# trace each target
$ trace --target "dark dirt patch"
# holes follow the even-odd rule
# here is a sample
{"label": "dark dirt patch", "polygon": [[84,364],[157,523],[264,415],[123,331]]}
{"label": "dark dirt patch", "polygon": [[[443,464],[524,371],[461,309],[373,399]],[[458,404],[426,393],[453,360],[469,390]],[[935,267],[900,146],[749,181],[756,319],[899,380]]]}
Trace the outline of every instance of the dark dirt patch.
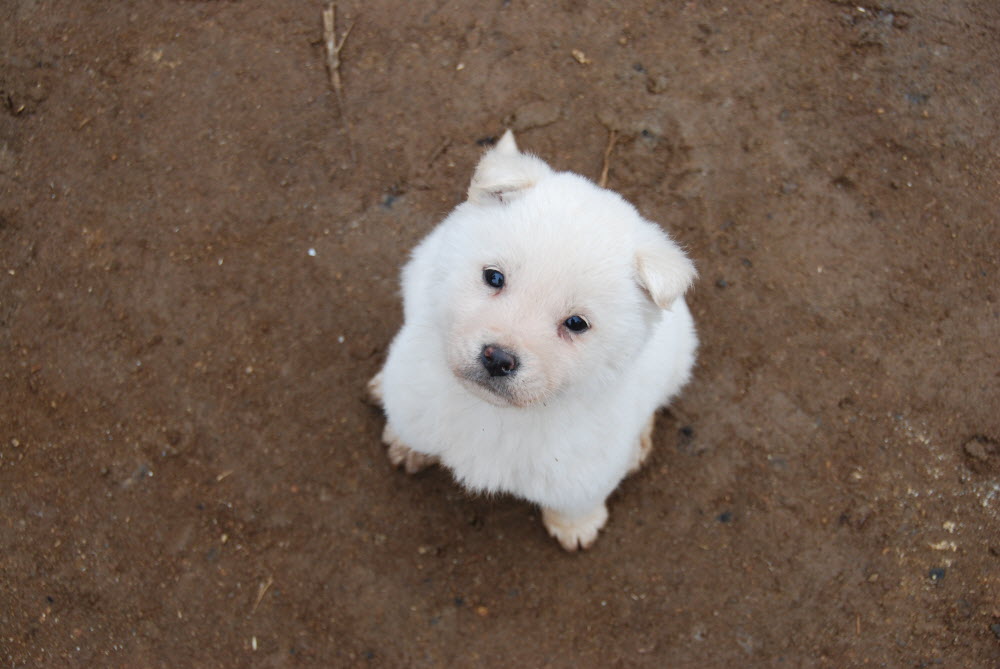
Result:
{"label": "dark dirt patch", "polygon": [[[9,666],[931,666],[996,666],[1000,661],[1000,477],[998,473],[1000,204],[1000,12],[995,3],[688,2],[614,8],[602,3],[341,3],[339,17],[356,24],[343,52],[344,115],[326,82],[319,3],[11,1],[0,5],[0,661]],[[703,341],[695,382],[659,421],[652,463],[611,498],[611,523],[591,553],[565,556],[545,534],[532,507],[515,500],[469,499],[438,470],[412,479],[389,469],[378,439],[382,419],[361,397],[400,319],[395,275],[409,248],[461,199],[484,139],[499,136],[505,121],[522,127],[519,143],[559,167],[598,177],[609,126],[619,131],[608,183],[673,232],[698,262],[701,278],[690,299]]]}

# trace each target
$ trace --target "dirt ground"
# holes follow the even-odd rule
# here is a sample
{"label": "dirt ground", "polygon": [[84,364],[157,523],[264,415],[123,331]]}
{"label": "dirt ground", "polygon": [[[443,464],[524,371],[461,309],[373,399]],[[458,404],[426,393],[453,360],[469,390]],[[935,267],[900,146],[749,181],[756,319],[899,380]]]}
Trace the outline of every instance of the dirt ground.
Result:
{"label": "dirt ground", "polygon": [[[587,667],[1000,667],[1000,57],[1000,6],[992,0],[681,2],[340,2],[337,29],[353,26],[342,52],[342,108],[328,83],[319,2],[1,0],[0,20],[0,664],[12,667],[466,666]],[[361,398],[401,320],[396,274],[410,247],[462,199],[481,147],[507,127],[552,165],[597,178],[611,128],[619,135],[610,157],[609,183],[687,246],[701,273],[689,300],[703,340],[695,380],[658,422],[653,462],[612,496],[610,524],[591,552],[569,556],[547,537],[535,509],[519,500],[470,498],[439,470],[409,478],[389,467],[379,440],[382,418]]]}

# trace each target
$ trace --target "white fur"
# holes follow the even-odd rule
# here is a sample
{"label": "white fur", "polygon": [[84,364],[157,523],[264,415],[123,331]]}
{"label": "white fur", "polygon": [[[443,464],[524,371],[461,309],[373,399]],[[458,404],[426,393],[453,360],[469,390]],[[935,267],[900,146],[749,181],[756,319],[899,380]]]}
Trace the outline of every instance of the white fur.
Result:
{"label": "white fur", "polygon": [[[391,443],[396,464],[412,449],[418,463],[441,461],[467,489],[488,493],[508,492],[541,505],[546,528],[568,549],[590,546],[607,517],[604,500],[645,453],[640,444],[653,413],[675,395],[689,378],[697,344],[693,322],[682,296],[696,275],[692,263],[671,239],[618,195],[572,173],[557,173],[536,157],[520,153],[510,132],[480,160],[468,198],[417,246],[403,271],[404,325],[392,343],[385,366],[373,385],[387,416],[386,441]],[[509,378],[490,378],[479,358],[485,345],[497,345],[516,354],[520,366]],[[583,316],[592,327],[583,333],[571,333],[562,323],[573,314]],[[506,276],[500,292],[483,281],[484,268],[496,268]]]}

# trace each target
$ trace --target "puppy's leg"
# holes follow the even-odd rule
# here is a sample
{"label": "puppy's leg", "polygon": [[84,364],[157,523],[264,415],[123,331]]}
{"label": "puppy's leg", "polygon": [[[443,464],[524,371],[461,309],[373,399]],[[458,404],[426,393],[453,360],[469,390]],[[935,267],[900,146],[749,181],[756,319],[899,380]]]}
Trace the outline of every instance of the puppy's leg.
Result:
{"label": "puppy's leg", "polygon": [[652,438],[656,415],[655,411],[650,417],[640,433],[639,439],[633,453],[633,461],[628,472],[629,475],[636,473],[644,464],[652,450],[653,443]]}
{"label": "puppy's leg", "polygon": [[[382,435],[382,440],[388,447],[387,455],[391,463],[396,467],[403,466],[408,474],[414,474],[438,462],[436,457],[417,452],[404,444],[396,432],[387,421]],[[380,407],[383,405],[382,382],[382,373],[378,372],[367,384],[368,399],[374,404]]]}
{"label": "puppy's leg", "polygon": [[383,407],[382,382],[382,373],[381,371],[371,379],[367,385],[367,398],[369,402],[379,407]]}
{"label": "puppy's leg", "polygon": [[582,514],[566,514],[550,508],[542,508],[542,521],[550,535],[556,539],[565,550],[572,552],[579,548],[587,549],[596,541],[599,531],[605,524],[608,518],[608,511],[603,501],[598,505],[589,511]]}
{"label": "puppy's leg", "polygon": [[394,467],[403,466],[408,474],[415,474],[428,467],[438,463],[438,458],[414,450],[403,443],[391,425],[387,422],[382,435],[382,440],[388,447],[387,456]]}

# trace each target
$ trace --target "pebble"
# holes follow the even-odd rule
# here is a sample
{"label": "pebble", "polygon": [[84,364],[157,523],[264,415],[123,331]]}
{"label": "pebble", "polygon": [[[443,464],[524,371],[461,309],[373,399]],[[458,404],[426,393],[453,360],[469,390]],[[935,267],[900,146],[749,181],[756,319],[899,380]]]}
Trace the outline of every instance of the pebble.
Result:
{"label": "pebble", "polygon": [[669,86],[669,81],[667,77],[661,74],[662,75],[650,75],[647,79],[646,85],[647,91],[651,94],[660,94],[666,91]]}
{"label": "pebble", "polygon": [[963,447],[966,454],[974,459],[981,461],[986,461],[990,457],[984,445],[983,441],[974,437],[966,442]]}
{"label": "pebble", "polygon": [[991,624],[990,628],[994,635],[999,639],[1000,639],[1000,624]]}
{"label": "pebble", "polygon": [[937,583],[944,579],[946,572],[945,568],[940,567],[936,567],[929,570],[928,575],[931,581]]}

